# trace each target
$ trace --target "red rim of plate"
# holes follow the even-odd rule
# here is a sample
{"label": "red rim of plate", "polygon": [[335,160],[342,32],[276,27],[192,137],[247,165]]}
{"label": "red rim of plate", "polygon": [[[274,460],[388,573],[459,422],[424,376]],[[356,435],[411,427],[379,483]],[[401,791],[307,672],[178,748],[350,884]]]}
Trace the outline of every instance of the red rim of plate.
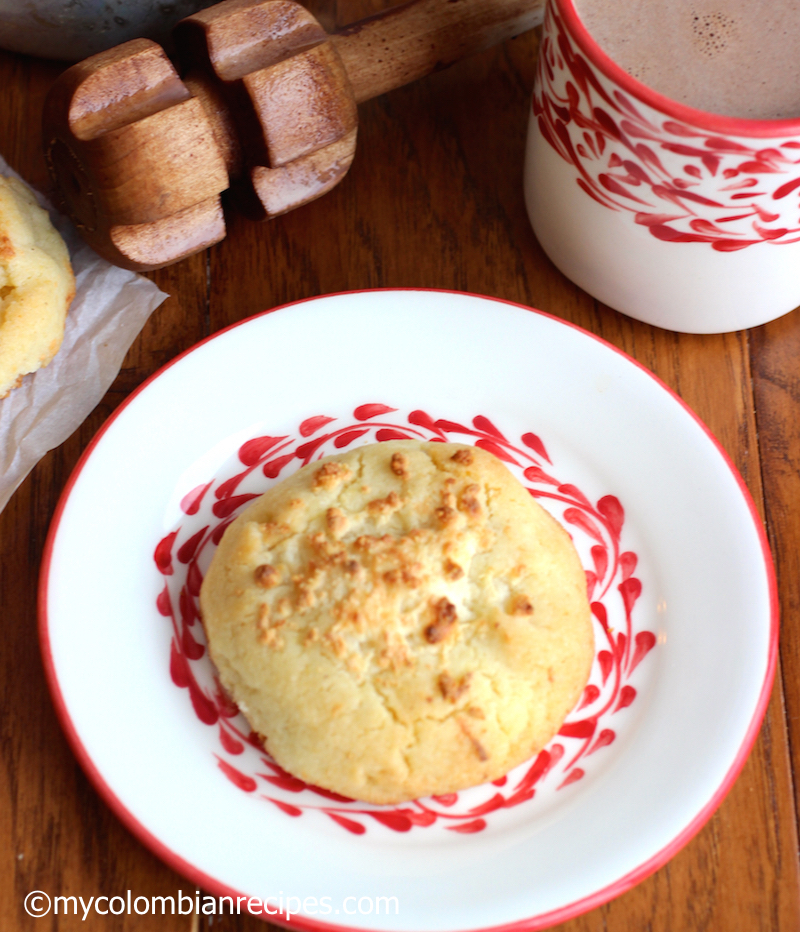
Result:
{"label": "red rim of plate", "polygon": [[[117,407],[92,439],[73,470],[60,497],[51,522],[43,553],[38,590],[38,622],[41,653],[47,681],[58,718],[76,757],[100,796],[126,828],[167,865],[217,897],[242,895],[199,870],[167,847],[127,810],[94,764],[82,743],[61,692],[50,646],[48,623],[48,583],[53,549],[67,501],[86,463],[109,427],[132,401],[165,371],[204,344],[233,329],[268,314],[326,298],[378,292],[423,292],[465,296],[505,304],[549,319],[579,332],[619,355],[649,376],[677,402],[705,433],[730,470],[749,509],[761,547],[770,594],[770,632],[766,674],[752,718],[739,751],[717,790],[686,827],[666,846],[632,871],[592,894],[551,911],[509,923],[466,930],[473,932],[534,932],[573,918],[621,895],[661,867],[695,836],[718,808],[736,780],[757,738],[769,701],[777,663],[779,605],[776,579],[771,553],[761,520],[748,489],[727,453],[705,424],[673,390],[647,368],[619,349],[591,332],[553,315],[508,300],[452,290],[407,287],[396,288],[362,289],[303,299],[261,312],[218,331],[181,353],[150,376]],[[278,914],[260,918],[310,932],[383,932],[378,930],[321,922],[302,916],[292,916],[290,924]]]}
{"label": "red rim of plate", "polygon": [[698,109],[678,102],[653,90],[633,77],[613,61],[590,34],[580,19],[572,0],[553,0],[569,31],[589,60],[611,80],[645,104],[669,117],[713,133],[745,137],[775,137],[800,135],[800,118],[766,120],[726,116]]}

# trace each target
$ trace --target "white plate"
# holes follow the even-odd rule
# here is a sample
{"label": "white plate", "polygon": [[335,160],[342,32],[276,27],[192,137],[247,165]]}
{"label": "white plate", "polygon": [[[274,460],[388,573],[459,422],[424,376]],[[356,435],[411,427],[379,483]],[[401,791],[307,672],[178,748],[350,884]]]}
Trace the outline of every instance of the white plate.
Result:
{"label": "white plate", "polygon": [[[407,290],[358,292],[306,301],[245,321],[203,342],[160,371],[115,412],[89,447],[68,484],[53,522],[43,565],[40,605],[42,650],[55,703],[76,754],[110,807],[141,840],[194,883],[254,913],[262,902],[305,929],[458,930],[546,927],[620,894],[662,864],[702,826],[730,787],[751,748],[768,700],[776,659],[777,615],[773,568],[761,526],[743,483],[714,439],[682,402],[646,370],[601,340],[554,318],[505,302],[455,293]],[[399,434],[481,443],[499,454],[573,535],[592,584],[598,652],[584,703],[541,757],[511,773],[505,783],[385,809],[326,797],[281,773],[247,738],[247,727],[217,695],[193,595],[215,544],[211,536],[243,502],[310,458]]]}

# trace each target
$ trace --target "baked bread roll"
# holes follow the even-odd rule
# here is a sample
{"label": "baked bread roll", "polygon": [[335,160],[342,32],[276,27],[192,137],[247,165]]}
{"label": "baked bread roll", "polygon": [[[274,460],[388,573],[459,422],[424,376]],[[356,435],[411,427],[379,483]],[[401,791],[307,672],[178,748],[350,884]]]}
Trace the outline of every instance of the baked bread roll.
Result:
{"label": "baked bread roll", "polygon": [[66,245],[51,223],[48,215],[37,203],[31,192],[16,179],[0,176],[0,399],[20,384],[24,376],[48,364],[62,345],[66,314],[75,292],[75,283]]}
{"label": "baked bread roll", "polygon": [[307,465],[252,503],[226,531],[201,587],[201,610],[210,651],[221,680],[279,765],[300,779],[351,798],[377,803],[395,803],[425,795],[447,793],[495,779],[537,753],[559,728],[587,682],[595,650],[584,573],[569,536],[495,457],[479,448],[444,443],[399,441],[369,445]]}

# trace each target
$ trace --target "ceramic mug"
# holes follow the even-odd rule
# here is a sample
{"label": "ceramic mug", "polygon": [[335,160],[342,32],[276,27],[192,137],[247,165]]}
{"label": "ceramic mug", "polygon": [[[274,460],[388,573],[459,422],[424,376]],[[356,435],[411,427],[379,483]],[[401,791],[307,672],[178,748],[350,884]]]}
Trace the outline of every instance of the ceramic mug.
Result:
{"label": "ceramic mug", "polygon": [[639,320],[671,330],[694,333],[728,332],[756,326],[781,316],[800,304],[800,120],[753,120],[714,115],[677,103],[639,83],[607,56],[583,26],[571,0],[547,0],[530,120],[524,173],[526,206],[539,242],[556,266],[576,284],[609,306]]}

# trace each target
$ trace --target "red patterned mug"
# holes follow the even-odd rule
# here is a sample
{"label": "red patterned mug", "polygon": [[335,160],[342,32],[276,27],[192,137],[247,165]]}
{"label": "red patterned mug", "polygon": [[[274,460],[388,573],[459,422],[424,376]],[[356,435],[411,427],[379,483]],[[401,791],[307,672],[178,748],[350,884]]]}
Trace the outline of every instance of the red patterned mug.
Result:
{"label": "red patterned mug", "polygon": [[800,303],[800,120],[754,120],[715,115],[678,103],[646,87],[609,59],[582,24],[571,0],[547,0],[524,168],[526,205],[539,242],[556,266],[578,285],[608,305],[636,319],[671,330],[695,333],[727,332],[756,326],[785,314]]}

